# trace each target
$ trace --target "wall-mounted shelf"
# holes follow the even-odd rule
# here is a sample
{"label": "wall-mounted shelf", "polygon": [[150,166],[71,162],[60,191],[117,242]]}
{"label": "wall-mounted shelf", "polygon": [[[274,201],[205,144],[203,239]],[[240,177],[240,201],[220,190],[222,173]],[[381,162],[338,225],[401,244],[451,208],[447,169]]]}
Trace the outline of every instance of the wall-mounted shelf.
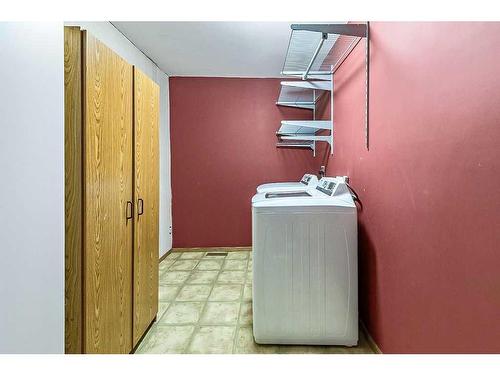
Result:
{"label": "wall-mounted shelf", "polygon": [[310,135],[295,135],[293,136],[282,136],[282,139],[285,140],[306,141],[319,141],[328,142],[331,146],[331,138],[330,136]]}
{"label": "wall-mounted shelf", "polygon": [[[299,78],[302,80],[287,81],[281,82],[281,91],[276,105],[280,105],[313,110],[313,121],[282,121],[281,126],[276,133],[283,142],[277,143],[277,147],[299,147],[312,149],[315,157],[316,142],[327,142],[330,146],[330,152],[333,156],[333,75],[362,38],[367,39],[366,122],[366,140],[368,148],[368,78],[369,67],[368,48],[369,25],[365,24],[294,24],[290,26],[292,30],[284,64],[281,74],[286,76]],[[331,91],[330,120],[324,121],[316,121],[316,105],[320,97],[327,91]],[[323,133],[327,131],[331,131],[327,136]]]}
{"label": "wall-mounted shelf", "polygon": [[[289,147],[296,147],[309,148],[313,150],[313,154],[315,157],[316,147],[316,142],[328,142],[332,147],[333,143],[333,126],[331,120],[297,120],[295,121],[282,121],[280,129],[275,134],[283,141],[291,141],[276,144],[279,147],[283,147],[286,145]],[[325,135],[319,135],[317,133],[329,130],[331,134]]]}
{"label": "wall-mounted shelf", "polygon": [[282,86],[291,87],[302,89],[317,90],[330,91],[331,89],[331,84],[327,81],[282,81],[281,84]]}
{"label": "wall-mounted shelf", "polygon": [[309,90],[301,88],[286,86],[282,86],[276,105],[291,107],[314,110],[316,106],[317,99],[314,94],[312,90]]}
{"label": "wall-mounted shelf", "polygon": [[313,134],[320,130],[332,130],[332,124],[330,120],[305,120],[289,121],[285,120],[281,122],[281,126],[276,134],[279,135],[307,134]]}
{"label": "wall-mounted shelf", "polygon": [[324,92],[331,90],[331,83],[328,81],[298,81],[282,81],[280,94],[277,102],[276,103],[277,105],[300,108],[313,110],[316,108],[316,104]]}
{"label": "wall-mounted shelf", "polygon": [[368,27],[364,24],[293,24],[286,56],[282,71],[282,75],[299,77],[303,79],[331,80],[332,75],[353,49],[362,37],[366,37]]}
{"label": "wall-mounted shelf", "polygon": [[[328,142],[332,147],[333,143],[333,125],[331,120],[315,120],[316,106],[318,99],[322,96],[324,92],[333,91],[333,80],[323,81],[318,80],[304,81],[296,80],[294,81],[285,81],[281,82],[281,89],[279,98],[276,104],[289,106],[313,110],[313,120],[287,120],[281,121],[281,125],[276,134],[282,141],[289,141],[294,142],[293,146],[289,146],[291,143],[285,143],[288,147],[300,147],[312,149],[314,157],[316,153],[316,142]],[[285,147],[283,143],[278,143],[277,147]],[[329,131],[328,135],[323,134],[327,131]]]}
{"label": "wall-mounted shelf", "polygon": [[311,141],[284,141],[276,143],[276,147],[283,148],[306,148],[311,149],[315,154],[315,143]]}

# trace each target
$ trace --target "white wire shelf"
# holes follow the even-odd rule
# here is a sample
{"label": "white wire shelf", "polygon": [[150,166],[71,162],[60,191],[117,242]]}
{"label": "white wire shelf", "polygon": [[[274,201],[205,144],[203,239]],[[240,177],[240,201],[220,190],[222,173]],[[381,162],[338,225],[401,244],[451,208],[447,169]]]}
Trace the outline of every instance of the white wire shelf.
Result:
{"label": "white wire shelf", "polygon": [[[276,133],[282,142],[276,145],[279,147],[294,147],[309,148],[313,150],[313,155],[316,156],[316,142],[328,142],[331,146],[333,142],[333,124],[331,120],[315,120],[315,116],[316,104],[318,100],[325,92],[333,90],[333,81],[285,81],[281,82],[281,90],[277,105],[286,105],[309,109],[313,109],[313,120],[283,120],[279,129]],[[323,134],[325,131],[329,131],[328,135]],[[318,135],[321,131],[322,135]]]}
{"label": "white wire shelf", "polygon": [[326,81],[282,81],[281,86],[291,87],[304,89],[315,90],[331,91],[331,83]]}
{"label": "white wire shelf", "polygon": [[[327,142],[330,146],[330,154],[333,154],[333,75],[362,38],[367,38],[367,88],[368,84],[369,28],[368,24],[345,24],[293,24],[285,61],[281,74],[287,76],[301,78],[301,80],[287,81],[281,82],[281,91],[276,105],[280,105],[313,110],[313,120],[282,121],[279,129],[276,133],[280,140],[276,147],[293,147],[310,148],[316,157],[316,142]],[[330,120],[322,121],[316,121],[316,105],[320,97],[330,90]],[[367,110],[368,114],[368,88],[367,91]],[[368,129],[368,116],[365,128]]]}
{"label": "white wire shelf", "polygon": [[314,143],[312,142],[300,142],[288,141],[286,142],[280,142],[276,143],[276,146],[279,147],[302,148],[307,148],[315,150],[314,149]]}
{"label": "white wire shelf", "polygon": [[292,102],[286,101],[277,101],[276,104],[282,106],[292,107],[306,109],[314,110],[317,103],[313,102],[293,101]]}
{"label": "white wire shelf", "polygon": [[332,80],[332,74],[345,59],[361,38],[366,36],[366,25],[362,24],[297,24],[292,26],[292,31],[285,60],[282,71],[283,75],[299,77],[303,79]]}
{"label": "white wire shelf", "polygon": [[293,141],[283,141],[276,143],[276,147],[281,148],[303,148],[312,150],[315,157],[316,153],[316,147],[315,142],[311,141],[295,141],[291,140]]}
{"label": "white wire shelf", "polygon": [[321,95],[316,95],[315,90],[308,89],[303,87],[299,87],[286,84],[285,82],[281,82],[281,88],[279,96],[276,104],[283,106],[294,107],[314,110],[316,106],[316,102]]}
{"label": "white wire shelf", "polygon": [[332,86],[330,81],[281,81],[281,87],[280,94],[276,103],[277,105],[300,108],[314,110],[317,102],[324,92],[330,91]]}
{"label": "white wire shelf", "polygon": [[329,120],[300,120],[290,121],[286,120],[281,122],[281,126],[276,135],[308,134],[314,134],[318,131],[323,130],[332,130],[332,122]]}
{"label": "white wire shelf", "polygon": [[311,141],[318,142],[316,141],[324,142],[328,142],[331,146],[332,144],[332,137],[329,135],[325,136],[317,135],[292,135],[290,136],[281,136],[282,141],[283,140],[304,141]]}

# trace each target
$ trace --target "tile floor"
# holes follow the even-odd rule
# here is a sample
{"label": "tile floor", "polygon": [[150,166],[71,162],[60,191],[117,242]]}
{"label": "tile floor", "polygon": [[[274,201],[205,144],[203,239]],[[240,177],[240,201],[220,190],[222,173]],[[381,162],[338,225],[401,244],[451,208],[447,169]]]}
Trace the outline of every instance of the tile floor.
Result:
{"label": "tile floor", "polygon": [[361,330],[359,345],[352,348],[340,347],[318,346],[260,345],[254,343],[252,329],[252,260],[250,251],[239,251],[229,252],[226,257],[208,256],[206,252],[172,252],[159,265],[159,308],[157,319],[137,349],[136,353],[191,353],[201,354],[218,353],[222,354],[237,353],[243,354],[274,353],[308,353],[312,354],[331,353],[373,353]]}

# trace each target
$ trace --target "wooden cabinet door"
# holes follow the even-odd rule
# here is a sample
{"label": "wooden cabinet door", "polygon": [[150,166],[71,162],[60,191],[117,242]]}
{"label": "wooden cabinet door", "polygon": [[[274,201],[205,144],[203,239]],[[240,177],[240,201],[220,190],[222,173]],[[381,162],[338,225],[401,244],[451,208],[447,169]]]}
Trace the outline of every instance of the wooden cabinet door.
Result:
{"label": "wooden cabinet door", "polygon": [[159,86],[134,66],[134,187],[134,197],[136,205],[134,232],[134,305],[133,343],[136,344],[157,314],[158,306],[158,277],[159,255],[159,101]]}
{"label": "wooden cabinet door", "polygon": [[82,352],[82,308],[82,203],[83,199],[82,178],[82,117],[81,96],[82,92],[81,81],[81,33],[79,27],[64,27],[64,90],[65,112],[65,236],[65,353],[74,354]]}
{"label": "wooden cabinet door", "polygon": [[132,252],[133,220],[127,220],[127,213],[131,214],[133,198],[133,156],[132,152],[133,140],[133,75],[132,66],[89,33],[83,31],[83,66],[84,132],[83,136],[84,209],[83,213],[84,229],[84,353],[129,353],[132,349]]}

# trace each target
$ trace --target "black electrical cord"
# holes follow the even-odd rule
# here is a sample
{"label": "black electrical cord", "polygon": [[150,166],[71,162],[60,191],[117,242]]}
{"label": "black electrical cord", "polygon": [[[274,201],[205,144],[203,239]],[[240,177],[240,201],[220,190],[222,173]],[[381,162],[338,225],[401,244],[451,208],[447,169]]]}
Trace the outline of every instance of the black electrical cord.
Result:
{"label": "black electrical cord", "polygon": [[345,183],[349,190],[354,201],[358,203],[360,206],[361,210],[363,209],[363,205],[358,195],[354,189],[346,182],[347,183]]}

